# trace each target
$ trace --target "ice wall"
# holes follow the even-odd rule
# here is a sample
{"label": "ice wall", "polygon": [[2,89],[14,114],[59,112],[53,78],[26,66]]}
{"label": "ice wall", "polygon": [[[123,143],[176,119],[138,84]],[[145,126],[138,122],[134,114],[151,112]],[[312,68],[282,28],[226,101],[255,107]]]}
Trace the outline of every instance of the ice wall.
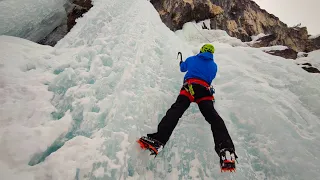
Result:
{"label": "ice wall", "polygon": [[37,42],[42,39],[55,29],[55,28],[61,24],[63,20],[67,17],[66,12],[64,6],[68,0],[2,0],[0,3],[0,25],[0,35],[7,35],[19,37],[27,39],[32,41]]}
{"label": "ice wall", "polygon": [[[173,33],[162,23],[157,12],[149,2],[144,0],[96,0],[93,8],[81,18],[68,35],[53,48],[36,45],[25,40],[16,40],[6,37],[0,37],[1,62],[1,93],[6,93],[0,100],[1,113],[0,142],[0,175],[10,178],[47,180],[52,179],[157,179],[237,179],[241,180],[254,179],[308,179],[320,176],[318,158],[320,133],[319,107],[320,81],[317,75],[305,72],[292,61],[266,54],[260,49],[250,48],[236,39],[229,37],[225,32],[194,29],[192,24],[187,25],[182,31]],[[210,129],[195,104],[191,105],[182,118],[165,148],[156,158],[149,157],[147,152],[141,152],[135,141],[140,136],[156,130],[158,123],[176,98],[182,83],[183,73],[179,73],[179,63],[176,59],[177,52],[181,51],[185,58],[198,52],[201,46],[208,39],[216,46],[215,57],[219,67],[218,74],[213,84],[216,89],[216,109],[224,119],[234,141],[239,159],[237,166],[237,173],[220,173],[218,156],[215,154],[213,140]]]}

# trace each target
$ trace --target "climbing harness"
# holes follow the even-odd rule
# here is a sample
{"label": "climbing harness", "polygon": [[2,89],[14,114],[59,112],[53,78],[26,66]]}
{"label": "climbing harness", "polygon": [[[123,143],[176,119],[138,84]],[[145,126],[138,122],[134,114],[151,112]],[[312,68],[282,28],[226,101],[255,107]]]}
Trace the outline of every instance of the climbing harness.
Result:
{"label": "climbing harness", "polygon": [[[193,94],[195,94],[193,89],[192,84],[197,84],[199,83],[190,83],[186,82],[183,84],[183,88],[193,96],[195,95]],[[206,86],[202,84],[199,84],[200,85],[206,88],[206,89],[211,93],[209,94],[213,96],[215,94],[215,90],[212,85],[210,86]]]}
{"label": "climbing harness", "polygon": [[198,84],[205,88],[209,91],[210,95],[211,98],[212,96],[212,101],[215,101],[214,95],[215,93],[215,88],[214,90],[213,86],[209,86],[208,84],[201,80],[195,79],[189,79],[185,81],[183,85],[184,90],[188,92],[191,96],[193,100],[194,98],[195,93],[193,88],[193,84]]}

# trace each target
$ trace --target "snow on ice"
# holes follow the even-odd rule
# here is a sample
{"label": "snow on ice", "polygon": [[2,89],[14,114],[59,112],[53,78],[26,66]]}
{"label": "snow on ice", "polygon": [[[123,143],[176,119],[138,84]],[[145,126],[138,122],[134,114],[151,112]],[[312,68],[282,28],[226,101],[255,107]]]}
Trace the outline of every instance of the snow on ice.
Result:
{"label": "snow on ice", "polygon": [[[319,177],[320,127],[319,114],[320,98],[320,82],[318,75],[308,73],[296,65],[294,61],[281,58],[264,53],[262,49],[251,48],[237,39],[228,36],[223,30],[203,30],[195,24],[187,23],[181,31],[171,32],[161,21],[158,14],[149,2],[144,0],[128,1],[95,0],[95,6],[81,18],[71,32],[54,47],[42,46],[23,39],[6,36],[0,36],[0,155],[0,179],[134,179],[259,179],[306,179]],[[136,139],[142,135],[155,131],[159,122],[178,94],[184,74],[179,72],[179,64],[176,58],[176,52],[181,51],[185,57],[195,54],[207,39],[215,45],[216,51],[215,55],[218,66],[218,74],[213,84],[216,89],[216,109],[224,119],[235,145],[239,160],[236,174],[220,173],[219,160],[215,152],[210,128],[195,104],[191,105],[180,121],[164,150],[155,159],[139,149]],[[320,57],[316,52],[311,57]]]}

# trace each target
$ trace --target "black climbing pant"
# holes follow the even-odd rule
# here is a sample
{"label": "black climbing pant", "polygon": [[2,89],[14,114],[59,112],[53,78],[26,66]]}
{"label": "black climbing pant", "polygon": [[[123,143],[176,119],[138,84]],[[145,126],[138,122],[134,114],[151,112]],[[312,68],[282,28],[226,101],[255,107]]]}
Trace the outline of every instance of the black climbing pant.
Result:
{"label": "black climbing pant", "polygon": [[[204,100],[197,102],[200,110],[206,121],[210,124],[214,140],[215,145],[215,149],[219,156],[220,150],[224,148],[233,149],[234,151],[234,145],[230,136],[223,120],[219,115],[214,108],[213,101],[211,100]],[[166,144],[170,137],[179,120],[182,116],[185,111],[187,110],[191,103],[190,98],[180,93],[176,101],[167,112],[165,116],[162,119],[158,126],[157,132],[152,134],[148,134],[148,136],[161,142]],[[202,86],[197,84],[193,84],[193,89],[195,93],[194,96],[195,102],[198,99],[206,99],[202,97],[210,96],[208,91]],[[180,90],[183,91],[183,89]]]}

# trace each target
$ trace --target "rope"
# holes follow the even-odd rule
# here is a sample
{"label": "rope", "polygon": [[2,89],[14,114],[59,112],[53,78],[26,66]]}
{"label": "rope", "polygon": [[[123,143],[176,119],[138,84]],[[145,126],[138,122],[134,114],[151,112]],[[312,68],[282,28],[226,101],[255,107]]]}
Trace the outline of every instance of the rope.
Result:
{"label": "rope", "polygon": [[196,27],[194,23],[192,23],[193,25],[201,35],[203,37],[210,43],[212,42],[202,34],[200,30]]}

